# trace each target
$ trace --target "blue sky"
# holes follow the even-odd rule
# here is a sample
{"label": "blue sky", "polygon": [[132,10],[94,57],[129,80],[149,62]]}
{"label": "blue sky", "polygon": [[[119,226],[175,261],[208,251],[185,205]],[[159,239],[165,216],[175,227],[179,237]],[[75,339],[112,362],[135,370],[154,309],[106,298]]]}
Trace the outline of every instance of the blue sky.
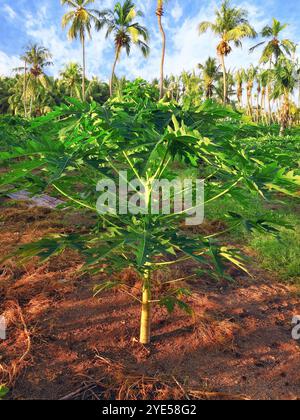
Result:
{"label": "blue sky", "polygon": [[[66,34],[61,28],[61,18],[66,9],[60,5],[60,0],[0,0],[0,75],[12,75],[12,69],[19,65],[19,56],[29,42],[38,42],[49,48],[53,55],[54,66],[49,70],[49,74],[58,75],[64,64],[70,61],[81,62],[81,51],[78,43],[68,41]],[[183,70],[192,70],[199,62],[203,62],[208,56],[215,56],[216,41],[210,33],[199,37],[197,31],[197,25],[201,20],[213,19],[214,10],[220,2],[216,1],[202,0],[168,0],[164,19],[168,40],[168,51],[166,61],[166,73],[178,74]],[[130,59],[123,55],[117,69],[118,76],[125,75],[129,78],[140,76],[150,80],[158,75],[160,55],[160,36],[157,30],[157,23],[155,13],[156,0],[135,0],[138,7],[145,12],[144,24],[150,29],[151,37],[151,55],[146,61],[139,52],[133,50]],[[282,0],[254,0],[250,2],[246,1],[233,0],[233,3],[248,9],[249,19],[258,31],[274,17],[289,24],[285,36],[300,44],[300,28],[299,24],[300,10],[300,0],[287,0],[283,4]],[[96,75],[103,79],[107,79],[110,73],[113,59],[113,43],[104,39],[104,32],[94,34],[93,39],[87,46],[87,64],[89,76]],[[245,41],[243,50],[235,50],[226,62],[229,68],[237,68],[258,61],[259,51],[251,55],[247,54],[249,47],[253,45],[253,41]],[[95,0],[95,8],[111,7],[115,0]]]}

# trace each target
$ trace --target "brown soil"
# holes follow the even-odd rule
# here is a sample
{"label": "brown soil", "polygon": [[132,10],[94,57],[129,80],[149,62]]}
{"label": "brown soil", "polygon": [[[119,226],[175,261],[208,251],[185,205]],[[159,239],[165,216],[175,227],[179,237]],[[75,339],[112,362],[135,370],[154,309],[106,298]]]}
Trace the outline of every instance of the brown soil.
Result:
{"label": "brown soil", "polygon": [[[300,346],[291,337],[291,321],[293,316],[300,313],[299,299],[293,289],[277,282],[273,275],[256,268],[251,269],[255,278],[250,279],[236,272],[234,283],[217,283],[201,277],[189,284],[193,292],[190,303],[195,312],[194,318],[178,311],[170,317],[161,307],[153,310],[153,343],[147,348],[137,344],[140,306],[126,294],[110,292],[98,298],[92,297],[92,287],[100,280],[76,271],[83,265],[80,257],[71,251],[40,266],[36,260],[18,267],[13,260],[3,263],[0,272],[0,313],[4,312],[8,322],[8,339],[0,343],[0,383],[10,383],[9,399],[144,399],[198,398],[203,399],[300,399]],[[30,209],[23,203],[1,209],[1,254],[9,254],[17,245],[41,238],[51,232],[71,232],[75,229],[84,231],[86,225],[82,220],[44,209]],[[136,277],[128,271],[124,275],[132,294],[138,296],[139,291]],[[162,273],[161,276],[179,276],[191,274],[192,266],[186,265],[175,268],[172,273]]]}

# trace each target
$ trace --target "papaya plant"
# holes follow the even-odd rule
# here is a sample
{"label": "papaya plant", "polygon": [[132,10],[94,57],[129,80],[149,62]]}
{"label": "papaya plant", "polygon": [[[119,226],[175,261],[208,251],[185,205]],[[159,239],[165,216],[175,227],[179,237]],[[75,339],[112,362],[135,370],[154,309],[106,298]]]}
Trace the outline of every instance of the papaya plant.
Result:
{"label": "papaya plant", "polygon": [[[258,159],[234,143],[235,130],[229,124],[240,122],[240,115],[209,102],[188,112],[174,105],[158,103],[149,95],[139,93],[139,87],[134,85],[134,94],[110,101],[102,107],[94,103],[90,105],[72,99],[69,106],[64,105],[45,117],[35,120],[33,124],[35,129],[51,124],[57,127],[57,136],[49,135],[46,130],[40,130],[41,136],[28,141],[25,146],[17,147],[12,151],[0,153],[0,160],[8,166],[10,171],[0,177],[0,187],[3,193],[25,189],[33,193],[47,191],[62,197],[67,208],[85,209],[94,214],[95,224],[87,234],[53,235],[35,243],[22,246],[17,252],[21,262],[36,255],[45,260],[70,248],[81,253],[85,261],[84,269],[94,274],[104,271],[110,275],[110,280],[100,283],[95,290],[95,295],[117,287],[126,292],[126,286],[116,275],[129,267],[137,273],[141,280],[141,309],[140,342],[147,345],[151,339],[151,308],[156,304],[163,306],[171,313],[176,306],[191,314],[185,299],[189,294],[189,290],[176,286],[185,279],[163,280],[164,293],[154,299],[152,294],[154,273],[184,261],[193,260],[201,267],[202,273],[210,274],[213,278],[225,276],[228,264],[233,264],[246,271],[243,259],[238,251],[219,245],[218,237],[222,232],[209,236],[203,234],[191,235],[181,228],[187,216],[185,211],[174,211],[169,214],[153,211],[151,205],[153,194],[153,181],[167,179],[170,183],[178,178],[177,165],[194,170],[193,179],[205,179],[205,197],[201,198],[204,203],[194,202],[189,213],[196,211],[199,205],[216,202],[227,194],[246,205],[249,195],[258,194],[266,200],[274,190],[297,197],[300,183],[298,173]],[[134,214],[120,209],[120,202],[113,212],[99,214],[97,184],[108,179],[116,186],[126,170],[127,176],[123,180],[127,190],[135,193],[144,204],[144,210]],[[257,230],[276,234],[275,222],[271,220],[245,220],[240,214],[230,213],[227,218],[232,229],[241,224],[250,230]],[[143,187],[143,192],[132,185],[132,179],[138,179]],[[174,204],[174,192],[169,199]],[[220,136],[224,126],[224,137]]]}

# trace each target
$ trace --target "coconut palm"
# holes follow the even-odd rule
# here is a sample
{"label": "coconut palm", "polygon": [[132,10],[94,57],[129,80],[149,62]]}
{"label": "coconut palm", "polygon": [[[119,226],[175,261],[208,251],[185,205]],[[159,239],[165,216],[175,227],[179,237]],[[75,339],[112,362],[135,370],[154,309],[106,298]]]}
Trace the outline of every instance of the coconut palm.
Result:
{"label": "coconut palm", "polygon": [[298,85],[298,107],[300,110],[300,63],[298,59],[297,60],[295,64],[297,77]]}
{"label": "coconut palm", "polygon": [[83,75],[82,68],[76,63],[69,63],[65,68],[60,74],[59,86],[64,88],[66,95],[76,98],[81,99],[81,86]]}
{"label": "coconut palm", "polygon": [[19,58],[23,61],[24,61],[24,68],[23,87],[23,97],[22,97],[24,109],[24,116],[26,119],[27,115],[27,75],[28,65],[27,61],[28,57],[27,57],[26,53]]}
{"label": "coconut palm", "polygon": [[54,64],[50,60],[52,59],[52,55],[48,49],[44,47],[37,44],[33,44],[28,47],[24,54],[24,58],[27,63],[29,67],[29,73],[35,77],[36,79],[45,77],[45,68]]}
{"label": "coconut palm", "polygon": [[[51,80],[47,80],[47,90],[44,85],[38,81],[40,80],[35,78],[29,72],[27,80],[27,87],[29,102],[30,106],[28,110],[28,117],[43,115],[51,111],[52,107],[56,104],[54,98],[48,89],[51,84]],[[8,100],[10,112],[14,115],[24,115],[23,98],[23,91],[24,75],[17,75],[14,81],[14,85],[10,88],[9,95],[10,95]],[[53,90],[51,85],[51,91]]]}
{"label": "coconut palm", "polygon": [[280,114],[280,134],[283,135],[285,130],[288,126],[290,117],[290,110],[291,96],[297,84],[297,73],[295,65],[293,61],[281,56],[278,60],[276,65],[271,74],[274,82],[274,87],[272,95],[272,99],[282,99],[282,108]]}
{"label": "coconut palm", "polygon": [[162,54],[161,58],[160,75],[160,99],[162,99],[164,95],[164,69],[166,50],[166,34],[162,23],[162,19],[164,12],[164,6],[166,1],[164,0],[157,0],[157,6],[156,13],[158,20],[159,29],[161,34],[162,40]]}
{"label": "coconut palm", "polygon": [[123,4],[119,2],[115,5],[114,9],[108,9],[98,12],[98,20],[96,24],[96,29],[100,30],[105,27],[107,29],[106,38],[113,34],[115,49],[115,57],[112,69],[112,72],[110,80],[110,94],[112,97],[113,91],[113,84],[116,66],[122,51],[124,48],[128,56],[129,56],[133,45],[137,46],[145,57],[149,56],[150,49],[147,43],[149,39],[148,30],[143,26],[139,22],[135,21],[136,17],[142,17],[144,16],[142,12],[136,9],[135,4],[130,0],[125,0]]}
{"label": "coconut palm", "polygon": [[215,82],[219,80],[221,76],[220,69],[221,71],[221,65],[217,65],[217,60],[214,58],[209,57],[203,65],[199,64],[198,66],[201,71],[204,84],[205,93],[206,99],[211,99],[215,90]]}
{"label": "coconut palm", "polygon": [[61,5],[66,5],[72,9],[63,16],[62,23],[63,29],[70,25],[70,28],[68,32],[68,36],[70,40],[79,39],[82,45],[83,74],[82,77],[82,97],[85,101],[86,81],[86,55],[85,46],[87,36],[91,39],[91,35],[92,25],[95,25],[97,21],[96,15],[97,11],[88,7],[91,4],[96,0],[61,0]]}
{"label": "coconut palm", "polygon": [[107,83],[104,83],[97,78],[98,77],[93,77],[88,83],[88,84],[86,92],[86,97],[88,102],[94,101],[101,104],[105,103],[109,98],[109,87]]}
{"label": "coconut palm", "polygon": [[267,38],[268,40],[261,42],[250,49],[251,53],[260,46],[265,45],[260,61],[262,64],[271,63],[274,58],[275,65],[279,58],[286,55],[290,56],[294,53],[296,49],[296,45],[288,39],[279,40],[280,33],[289,25],[280,23],[279,21],[273,18],[272,26],[265,26],[262,31],[261,34],[263,38]]}
{"label": "coconut palm", "polygon": [[242,39],[247,38],[255,38],[257,34],[253,27],[250,24],[247,19],[247,13],[244,9],[231,6],[230,0],[224,0],[220,8],[216,10],[216,17],[215,22],[203,21],[199,26],[199,34],[202,34],[206,32],[210,29],[213,33],[220,37],[221,39],[217,47],[217,53],[220,58],[223,71],[224,103],[225,105],[227,101],[227,80],[226,73],[225,58],[231,53],[232,49],[231,45],[232,43],[237,47],[242,47]]}
{"label": "coconut palm", "polygon": [[4,114],[8,112],[9,108],[9,103],[10,91],[16,82],[16,78],[1,78],[0,76],[0,114]]}
{"label": "coconut palm", "polygon": [[[258,89],[258,107],[260,107],[259,117],[263,118],[265,117],[266,105],[266,100],[267,88],[269,83],[270,75],[268,70],[259,70],[256,77]],[[260,105],[259,102],[259,93],[260,95]]]}
{"label": "coconut palm", "polygon": [[248,70],[245,71],[245,81],[247,85],[247,109],[248,115],[252,117],[253,115],[253,99],[252,97],[254,84],[256,77],[257,73],[257,69],[252,65],[251,65]]}
{"label": "coconut palm", "polygon": [[51,61],[52,56],[49,50],[46,48],[37,44],[30,44],[26,49],[24,53],[21,57],[21,60],[24,61],[24,67],[14,69],[15,71],[24,73],[22,78],[23,84],[23,90],[22,95],[20,98],[24,108],[24,115],[26,118],[28,113],[27,106],[27,102],[30,101],[30,107],[29,114],[31,117],[33,103],[36,99],[37,93],[40,86],[43,86],[43,88],[47,89],[49,85],[47,75],[46,77],[45,71],[46,67],[53,65]]}
{"label": "coconut palm", "polygon": [[168,78],[165,78],[164,81],[164,87],[167,89],[166,96],[169,100],[174,100],[177,102],[179,101],[180,97],[180,77],[172,75]]}
{"label": "coconut palm", "polygon": [[18,75],[15,78],[15,82],[13,86],[10,88],[9,93],[8,102],[9,106],[9,110],[12,115],[23,115],[24,111],[23,104],[23,98],[24,80],[24,76]]}
{"label": "coconut palm", "polygon": [[[226,83],[227,89],[226,104],[229,104],[231,101],[231,97],[236,95],[236,88],[235,77],[234,72],[229,69],[226,72]],[[224,91],[223,86],[224,88],[223,77],[219,78],[216,87],[216,93],[220,101],[224,103],[224,99],[223,94],[224,96]]]}
{"label": "coconut palm", "polygon": [[24,72],[22,79],[23,87],[20,99],[23,104],[25,117],[28,116],[27,107],[27,103],[29,100],[29,116],[32,117],[33,106],[38,104],[38,100],[40,89],[48,89],[50,85],[49,80],[45,72],[46,68],[52,65],[51,59],[52,55],[48,49],[37,44],[33,44],[28,46],[22,57],[26,66],[14,70]]}
{"label": "coconut palm", "polygon": [[257,122],[259,122],[260,118],[261,110],[260,103],[262,90],[261,73],[259,70],[259,68],[257,68],[256,71],[255,81],[256,85],[256,108],[257,112],[256,114],[257,118]]}
{"label": "coconut palm", "polygon": [[245,79],[245,73],[244,69],[239,69],[235,74],[236,89],[238,102],[240,108],[242,108],[243,96],[243,86]]}

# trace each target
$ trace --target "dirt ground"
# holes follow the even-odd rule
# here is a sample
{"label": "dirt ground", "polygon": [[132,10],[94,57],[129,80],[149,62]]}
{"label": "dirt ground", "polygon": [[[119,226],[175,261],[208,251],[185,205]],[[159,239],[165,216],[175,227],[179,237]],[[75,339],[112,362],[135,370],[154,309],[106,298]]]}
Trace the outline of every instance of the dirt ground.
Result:
{"label": "dirt ground", "polygon": [[[274,274],[260,270],[254,262],[251,270],[253,279],[236,272],[234,283],[219,283],[201,277],[189,284],[193,292],[189,302],[196,313],[192,318],[179,311],[170,316],[160,306],[153,309],[153,343],[147,348],[138,344],[140,307],[138,303],[126,294],[113,291],[94,299],[92,289],[99,279],[77,271],[82,267],[82,261],[76,253],[66,252],[41,265],[35,260],[18,267],[13,259],[0,265],[0,314],[4,313],[8,321],[8,338],[0,343],[0,383],[9,383],[9,399],[205,399],[300,399],[300,343],[293,340],[291,334],[293,316],[300,313],[299,297],[293,288],[280,283]],[[84,231],[86,222],[79,214],[70,216],[44,209],[30,208],[24,204],[5,204],[1,209],[0,228],[1,255],[6,255],[18,245],[38,239],[50,233]],[[139,295],[138,279],[129,272],[123,274],[132,295]],[[166,277],[191,273],[192,268],[188,265],[175,268],[175,272],[160,274]]]}

